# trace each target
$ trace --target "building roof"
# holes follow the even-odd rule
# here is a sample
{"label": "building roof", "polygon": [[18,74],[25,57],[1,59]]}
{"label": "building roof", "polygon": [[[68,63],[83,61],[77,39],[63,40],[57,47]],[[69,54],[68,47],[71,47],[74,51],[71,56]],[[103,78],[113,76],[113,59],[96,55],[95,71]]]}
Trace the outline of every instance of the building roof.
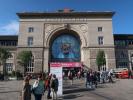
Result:
{"label": "building roof", "polygon": [[27,18],[32,17],[32,18],[35,17],[58,17],[56,16],[60,17],[62,16],[65,17],[112,17],[115,13],[116,12],[108,11],[92,11],[80,12],[76,12],[72,10],[58,10],[58,12],[21,12],[16,14],[20,17],[18,18],[24,18],[29,17]]}
{"label": "building roof", "polygon": [[114,35],[114,39],[117,40],[126,40],[124,39],[128,40],[133,39],[133,34],[112,34]]}
{"label": "building roof", "polygon": [[0,35],[0,40],[18,40],[18,35]]}

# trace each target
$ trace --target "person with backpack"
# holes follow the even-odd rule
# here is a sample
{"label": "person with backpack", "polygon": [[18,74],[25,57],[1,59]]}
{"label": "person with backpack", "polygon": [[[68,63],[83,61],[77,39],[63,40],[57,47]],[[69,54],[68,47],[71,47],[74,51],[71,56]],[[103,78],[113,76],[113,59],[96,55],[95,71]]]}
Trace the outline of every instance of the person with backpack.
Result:
{"label": "person with backpack", "polygon": [[53,94],[53,100],[57,100],[58,96],[57,98],[58,87],[59,85],[58,78],[57,80],[55,73],[52,78],[51,86]]}
{"label": "person with backpack", "polygon": [[45,90],[45,86],[42,75],[41,73],[38,77],[38,79],[34,82],[32,92],[33,90],[33,92],[35,99],[36,100],[42,100],[42,95],[44,94]]}

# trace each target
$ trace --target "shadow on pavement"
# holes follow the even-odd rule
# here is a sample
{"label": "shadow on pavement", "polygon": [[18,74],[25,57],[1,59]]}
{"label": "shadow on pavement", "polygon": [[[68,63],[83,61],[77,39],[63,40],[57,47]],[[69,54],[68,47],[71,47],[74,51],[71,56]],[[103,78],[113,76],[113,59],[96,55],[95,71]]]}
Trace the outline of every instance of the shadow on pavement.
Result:
{"label": "shadow on pavement", "polygon": [[19,91],[2,91],[4,92],[0,92],[1,93],[6,93],[17,92],[21,92]]}
{"label": "shadow on pavement", "polygon": [[108,87],[104,84],[102,85],[98,85],[97,88],[106,88]]}
{"label": "shadow on pavement", "polygon": [[113,98],[102,95],[95,92],[89,92],[92,94],[100,97],[101,99],[101,97],[107,100],[115,100]]}
{"label": "shadow on pavement", "polygon": [[6,87],[0,87],[1,88],[8,88]]}
{"label": "shadow on pavement", "polygon": [[63,86],[63,89],[70,89],[75,88],[79,88],[80,85],[79,85],[73,84],[75,85],[69,86],[71,85]]}
{"label": "shadow on pavement", "polygon": [[64,94],[76,93],[80,92],[91,91],[96,90],[94,89],[82,88],[78,88],[74,89],[64,90],[63,93]]}
{"label": "shadow on pavement", "polygon": [[69,95],[63,96],[63,99],[74,99],[80,97],[82,97],[82,95],[76,95],[72,94],[71,96],[71,94]]}

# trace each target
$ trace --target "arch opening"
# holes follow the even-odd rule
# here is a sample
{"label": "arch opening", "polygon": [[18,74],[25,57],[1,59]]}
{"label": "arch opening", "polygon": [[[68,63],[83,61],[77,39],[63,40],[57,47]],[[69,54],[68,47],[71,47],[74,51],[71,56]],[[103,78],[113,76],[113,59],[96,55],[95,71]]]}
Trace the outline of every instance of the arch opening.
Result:
{"label": "arch opening", "polygon": [[50,48],[49,49],[49,62],[80,62],[81,60],[81,41],[79,36],[76,32],[72,30],[65,29],[63,30],[62,30],[55,32],[53,36],[51,38],[49,44]]}

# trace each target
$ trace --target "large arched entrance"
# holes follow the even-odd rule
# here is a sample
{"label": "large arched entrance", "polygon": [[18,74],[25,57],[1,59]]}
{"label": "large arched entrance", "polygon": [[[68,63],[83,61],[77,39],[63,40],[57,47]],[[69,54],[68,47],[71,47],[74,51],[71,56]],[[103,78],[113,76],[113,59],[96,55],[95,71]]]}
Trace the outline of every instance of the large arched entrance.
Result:
{"label": "large arched entrance", "polygon": [[[77,69],[81,67],[81,43],[79,35],[74,31],[73,30],[63,29],[65,30],[61,30],[55,33],[54,34],[51,38],[49,46],[50,46],[49,51],[49,62],[50,66],[51,64],[55,64],[56,67],[57,64],[58,62],[58,66],[62,66],[64,70],[68,69],[68,67],[70,71],[71,70]],[[51,65],[53,66],[55,65]]]}

